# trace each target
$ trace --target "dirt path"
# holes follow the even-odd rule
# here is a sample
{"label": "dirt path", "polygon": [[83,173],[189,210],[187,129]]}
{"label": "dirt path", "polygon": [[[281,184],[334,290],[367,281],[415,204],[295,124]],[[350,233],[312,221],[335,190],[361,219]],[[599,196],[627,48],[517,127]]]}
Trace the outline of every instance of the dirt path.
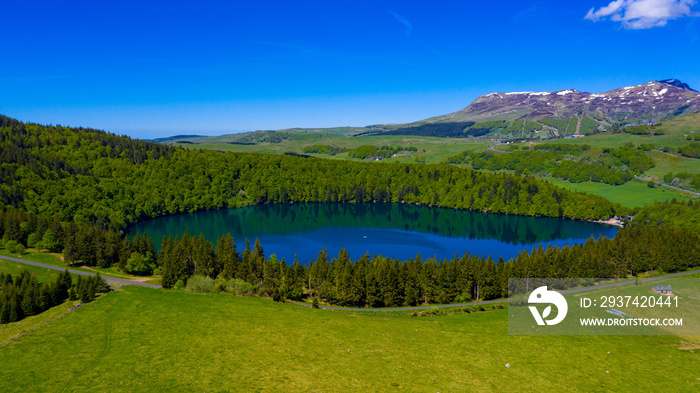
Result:
{"label": "dirt path", "polygon": [[130,280],[132,281],[145,282],[149,280],[153,279],[153,277],[137,277],[126,275],[114,273],[105,273],[91,267],[85,266],[79,266],[80,268],[92,271],[98,273],[102,275],[109,274],[110,276],[114,276]]}

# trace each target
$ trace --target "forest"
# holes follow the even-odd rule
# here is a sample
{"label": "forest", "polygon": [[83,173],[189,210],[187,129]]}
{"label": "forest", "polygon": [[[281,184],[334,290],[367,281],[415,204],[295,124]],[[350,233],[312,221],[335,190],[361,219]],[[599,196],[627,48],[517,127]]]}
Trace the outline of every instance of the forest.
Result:
{"label": "forest", "polygon": [[287,155],[281,156],[182,149],[113,135],[101,131],[18,123],[6,118],[0,121],[0,142],[2,158],[0,165],[0,204],[43,217],[76,224],[91,223],[103,228],[123,230],[127,225],[144,219],[179,213],[268,203],[317,202],[401,202],[509,214],[587,219],[609,218],[621,208],[602,198],[564,190],[530,176],[486,173],[445,165],[367,163],[299,157]]}
{"label": "forest", "polygon": [[[404,127],[380,133],[383,135],[409,135],[418,136],[441,137],[451,137],[456,138],[475,137],[487,134],[491,130],[488,128],[477,127],[475,122],[455,122],[453,123],[431,123],[410,127]],[[472,126],[476,126],[476,128],[471,129]]]}
{"label": "forest", "polygon": [[646,156],[642,149],[625,146],[615,149],[604,148],[601,153],[593,157],[583,155],[590,150],[590,146],[585,145],[541,144],[532,148],[515,146],[509,149],[507,154],[496,154],[490,151],[480,152],[466,151],[462,153],[448,158],[446,162],[454,164],[470,163],[473,169],[504,170],[509,170],[517,173],[550,176],[576,183],[590,181],[615,185],[623,184],[633,179],[634,175],[638,175],[655,166],[654,160]]}
{"label": "forest", "polygon": [[[176,213],[266,203],[312,202],[401,202],[511,214],[589,219],[605,218],[627,211],[599,197],[566,191],[527,175],[491,174],[445,165],[392,164],[327,160],[289,156],[225,153],[177,148],[120,137],[95,130],[21,123],[2,117],[0,131],[2,150],[0,201],[0,247],[30,247],[44,251],[62,252],[67,262],[90,266],[111,267],[133,274],[161,273],[164,288],[192,285],[270,296],[278,300],[306,296],[333,304],[377,307],[431,303],[447,303],[504,296],[508,277],[624,277],[652,270],[676,271],[694,267],[699,262],[697,215],[700,205],[691,202],[660,204],[644,208],[637,223],[619,232],[615,239],[589,239],[585,244],[561,248],[536,248],[509,261],[494,261],[488,256],[465,255],[442,261],[419,255],[407,262],[369,254],[353,261],[345,250],[333,258],[324,249],[309,266],[266,256],[260,243],[237,250],[229,234],[218,239],[216,246],[201,236],[182,235],[164,238],[159,252],[148,235],[123,236],[124,226],[142,219]],[[631,170],[639,166],[634,149],[622,148],[605,152]],[[534,154],[582,154],[587,148],[555,146],[521,153]],[[7,293],[29,293],[29,289],[15,289],[17,280],[7,280]],[[31,283],[32,291],[41,293],[41,287]]]}

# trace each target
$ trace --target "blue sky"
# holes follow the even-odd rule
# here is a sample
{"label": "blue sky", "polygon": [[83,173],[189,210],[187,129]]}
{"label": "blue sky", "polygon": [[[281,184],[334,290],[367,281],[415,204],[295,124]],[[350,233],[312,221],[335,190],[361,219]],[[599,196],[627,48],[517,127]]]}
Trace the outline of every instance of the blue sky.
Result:
{"label": "blue sky", "polygon": [[0,38],[5,55],[0,64],[0,113],[25,121],[91,127],[142,138],[188,133],[212,135],[253,130],[298,127],[361,126],[378,123],[408,122],[460,110],[480,95],[496,91],[536,91],[575,88],[582,91],[598,92],[657,79],[678,78],[700,89],[700,6],[693,0],[625,0],[476,2],[454,1],[411,2],[405,1],[300,2],[178,1],[22,1],[4,2]]}

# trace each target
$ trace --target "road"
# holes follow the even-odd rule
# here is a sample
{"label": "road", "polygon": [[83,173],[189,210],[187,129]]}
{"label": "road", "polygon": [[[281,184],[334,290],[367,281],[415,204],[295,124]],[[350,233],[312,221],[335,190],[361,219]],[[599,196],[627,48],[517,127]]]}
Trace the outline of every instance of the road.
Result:
{"label": "road", "polygon": [[[397,311],[407,311],[431,309],[486,305],[500,303],[505,303],[509,299],[499,299],[487,301],[462,303],[454,304],[432,305],[396,308],[351,308],[332,306],[318,306],[322,309],[346,311],[392,312]],[[561,292],[565,294],[584,292],[623,285],[633,284],[634,280],[626,281],[564,291]],[[10,257],[0,256],[0,259],[3,259],[20,263],[61,271],[66,270],[63,268],[24,260]],[[118,278],[104,276],[105,280],[153,288],[161,288],[161,286],[141,282]],[[655,277],[642,279],[641,282],[646,282],[675,277],[693,274],[700,273],[700,269],[686,272],[670,274]],[[70,273],[86,276],[95,276],[95,274],[76,270],[68,269]],[[311,304],[295,302],[289,302],[289,303],[302,306],[311,307]]]}
{"label": "road", "polygon": [[[696,192],[695,192],[681,188],[670,185],[661,182],[657,184],[661,184],[663,186],[681,191],[696,195],[700,195],[700,193]],[[634,177],[637,179],[644,181],[651,181],[651,179],[646,179],[635,175]]]}
{"label": "road", "polygon": [[[320,309],[347,311],[389,312],[398,311],[407,311],[442,308],[447,308],[471,306],[475,306],[508,302],[507,298],[487,301],[452,304],[418,306],[414,307],[392,308],[352,308],[329,306],[319,306]],[[576,293],[601,289],[624,285],[633,284],[635,280],[613,283],[590,287],[574,289],[566,291],[560,293],[567,294]],[[642,282],[647,282],[669,278],[693,274],[700,273],[700,269],[686,272],[662,275],[662,276],[641,279]],[[290,302],[293,304],[302,306],[311,307],[309,303]]]}
{"label": "road", "polygon": [[[65,268],[24,260],[10,257],[0,256],[0,260],[1,259],[22,263],[49,269],[57,270],[61,271],[66,270]],[[161,286],[157,285],[124,279],[106,276],[102,276],[105,280],[117,282],[134,285],[142,286],[152,288],[161,288]],[[70,273],[86,276],[95,276],[95,273],[90,273],[76,270],[68,269]]]}

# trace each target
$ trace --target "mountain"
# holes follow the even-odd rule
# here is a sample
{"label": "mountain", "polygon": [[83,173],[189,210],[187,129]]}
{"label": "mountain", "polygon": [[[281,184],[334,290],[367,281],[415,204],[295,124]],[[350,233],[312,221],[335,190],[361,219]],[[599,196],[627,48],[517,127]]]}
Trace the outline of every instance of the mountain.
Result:
{"label": "mountain", "polygon": [[629,124],[655,122],[671,117],[700,111],[700,93],[678,79],[664,79],[633,86],[625,87],[601,93],[589,93],[571,89],[549,92],[496,92],[480,96],[466,107],[456,112],[406,124],[394,124],[372,125],[363,128],[343,127],[320,129],[302,129],[298,128],[273,131],[258,131],[209,137],[192,135],[184,135],[154,140],[163,143],[231,143],[240,144],[277,143],[287,140],[319,140],[328,135],[364,136],[375,135],[412,135],[442,137],[476,137],[485,136],[503,139],[561,137],[575,135],[586,135]]}
{"label": "mountain", "polygon": [[496,92],[480,96],[464,109],[453,113],[406,125],[399,129],[386,131],[394,134],[409,130],[409,134],[420,135],[419,129],[429,124],[477,122],[464,130],[464,136],[473,135],[470,131],[476,126],[481,130],[488,128],[488,133],[480,132],[479,135],[501,133],[509,137],[546,137],[593,133],[617,126],[643,121],[661,120],[673,116],[700,111],[700,94],[684,83],[675,79],[668,79],[661,81],[653,81],[634,86],[625,87],[601,93],[588,93],[572,89],[550,92]]}
{"label": "mountain", "polygon": [[690,88],[688,84],[682,82],[676,79],[664,79],[666,80],[661,80],[657,82],[661,83],[674,86],[688,90],[693,91],[697,91],[691,88]]}

